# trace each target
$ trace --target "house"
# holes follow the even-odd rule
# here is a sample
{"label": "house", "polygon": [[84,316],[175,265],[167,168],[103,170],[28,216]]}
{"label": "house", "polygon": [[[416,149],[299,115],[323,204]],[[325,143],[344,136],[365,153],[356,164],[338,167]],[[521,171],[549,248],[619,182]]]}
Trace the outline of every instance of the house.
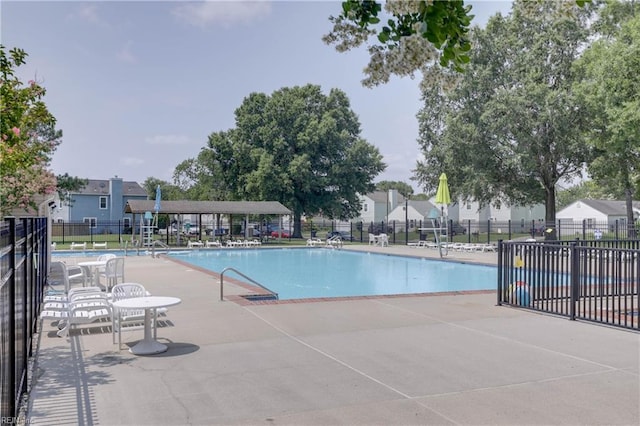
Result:
{"label": "house", "polygon": [[489,221],[497,223],[506,223],[510,221],[513,227],[519,223],[522,228],[528,230],[533,222],[544,222],[545,214],[545,208],[544,204],[538,204],[530,206],[517,206],[502,202],[499,207],[493,204],[485,205],[481,207],[478,201],[463,201],[461,200],[459,204],[459,219],[460,223],[476,223],[480,226],[480,231],[485,231]]}
{"label": "house", "polygon": [[[439,210],[432,202],[424,200],[407,200],[406,202],[396,207],[389,215],[389,222],[393,223],[395,221],[403,224],[408,220],[410,229],[417,227],[431,226],[426,223],[432,218],[432,216],[434,211],[439,214]],[[402,229],[396,228],[396,232],[404,231],[404,225]]]}
{"label": "house", "polygon": [[66,205],[52,214],[54,222],[83,222],[88,224],[93,233],[114,232],[120,232],[119,227],[123,229],[131,226],[132,215],[124,212],[128,200],[148,200],[148,194],[139,183],[131,181],[125,181],[117,176],[106,180],[89,179],[87,184],[78,191],[70,193],[71,205]]}
{"label": "house", "polygon": [[[392,189],[388,191],[374,191],[374,192],[359,196],[361,203],[361,212],[360,216],[357,220],[366,223],[377,222],[375,223],[387,222],[387,218],[394,209],[400,204],[404,205],[405,201],[405,197],[399,194],[397,190]],[[404,216],[402,220],[404,221]]]}
{"label": "house", "polygon": [[[626,202],[617,200],[606,200],[580,199],[570,204],[556,213],[556,218],[559,222],[561,235],[572,235],[576,233],[580,234],[584,231],[595,232],[598,228],[601,232],[608,228],[611,232],[617,227],[620,229],[626,229],[627,223]],[[634,201],[632,204],[633,208],[634,220],[640,217],[640,202]]]}

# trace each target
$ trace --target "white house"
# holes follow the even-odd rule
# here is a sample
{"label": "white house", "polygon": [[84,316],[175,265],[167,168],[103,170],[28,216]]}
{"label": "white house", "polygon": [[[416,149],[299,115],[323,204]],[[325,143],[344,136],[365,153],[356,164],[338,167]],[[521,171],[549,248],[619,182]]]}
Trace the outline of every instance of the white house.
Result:
{"label": "white house", "polygon": [[488,223],[488,221],[505,223],[509,221],[513,223],[521,223],[522,226],[527,227],[534,221],[539,222],[544,221],[545,215],[545,207],[542,203],[531,206],[515,206],[502,202],[499,208],[495,205],[486,205],[481,208],[479,202],[475,201],[461,201],[459,211],[459,221],[464,224],[469,222],[474,223],[478,223],[481,228]]}
{"label": "white house", "polygon": [[[572,203],[556,213],[556,217],[560,224],[560,231],[562,235],[571,235],[582,232],[583,226],[590,232],[594,232],[597,228],[601,231],[607,231],[599,228],[615,229],[616,223],[619,228],[626,228],[627,224],[626,207],[626,202],[617,200],[604,200],[582,199]],[[635,201],[632,203],[634,215],[634,219],[640,218],[640,202]]]}
{"label": "white house", "polygon": [[[429,201],[409,200],[405,203],[399,205],[389,213],[389,222],[401,222],[403,225],[408,218],[410,229],[420,226],[431,226],[426,224],[430,217],[432,210],[438,211],[435,205]],[[404,231],[404,227],[400,228],[396,228],[396,232]]]}
{"label": "white house", "polygon": [[399,205],[405,203],[405,197],[399,194],[397,190],[390,190],[388,191],[374,191],[374,192],[359,196],[361,203],[361,212],[360,217],[356,219],[365,223],[387,221],[387,216]]}

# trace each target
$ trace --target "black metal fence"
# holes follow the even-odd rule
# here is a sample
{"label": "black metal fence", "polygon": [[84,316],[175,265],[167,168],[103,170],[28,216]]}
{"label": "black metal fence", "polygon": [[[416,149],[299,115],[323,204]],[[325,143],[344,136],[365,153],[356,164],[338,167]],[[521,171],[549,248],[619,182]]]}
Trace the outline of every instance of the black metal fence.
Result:
{"label": "black metal fence", "polygon": [[[629,224],[623,220],[614,220],[610,222],[599,222],[590,220],[574,221],[560,220],[548,223],[543,221],[496,221],[492,220],[482,221],[450,221],[447,225],[451,235],[456,241],[471,243],[496,243],[500,240],[508,240],[522,238],[527,238],[571,240],[596,240],[600,239],[615,240],[636,238],[640,233],[634,224]],[[433,231],[424,231],[439,225],[438,221],[428,219],[415,221],[345,222],[322,220],[313,221],[313,227],[322,230],[341,231],[350,233],[356,241],[368,242],[368,234],[384,232],[389,234],[391,243],[396,244],[417,239],[424,239],[433,238]]]}
{"label": "black metal fence", "polygon": [[82,242],[95,243],[111,242],[119,244],[126,240],[130,240],[132,232],[139,233],[139,226],[133,228],[120,219],[119,221],[99,221],[91,223],[78,221],[79,222],[56,222],[52,223],[52,242],[63,244],[74,242]]}
{"label": "black metal fence", "polygon": [[27,387],[28,359],[32,354],[32,338],[38,325],[38,311],[42,298],[48,269],[47,222],[46,218],[8,218],[0,222],[0,400],[0,423],[16,423],[20,399]]}
{"label": "black metal fence", "polygon": [[505,304],[568,317],[573,320],[585,320],[639,331],[640,308],[640,240],[602,240],[578,241],[511,242],[498,242],[498,285],[497,290],[498,304]]}

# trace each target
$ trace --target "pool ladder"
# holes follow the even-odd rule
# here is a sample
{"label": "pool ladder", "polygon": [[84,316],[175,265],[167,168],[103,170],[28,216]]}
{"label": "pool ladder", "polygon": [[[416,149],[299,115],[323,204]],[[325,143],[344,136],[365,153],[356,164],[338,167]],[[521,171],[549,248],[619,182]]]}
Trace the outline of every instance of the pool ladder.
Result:
{"label": "pool ladder", "polygon": [[269,293],[269,296],[265,295],[256,295],[252,298],[251,296],[247,297],[248,300],[259,298],[263,300],[265,299],[274,300],[272,299],[279,300],[278,293],[273,291],[242,273],[236,269],[231,267],[226,267],[220,274],[220,301],[224,301],[223,294],[223,281],[225,272],[230,271],[234,272],[247,280],[253,284],[263,289]]}

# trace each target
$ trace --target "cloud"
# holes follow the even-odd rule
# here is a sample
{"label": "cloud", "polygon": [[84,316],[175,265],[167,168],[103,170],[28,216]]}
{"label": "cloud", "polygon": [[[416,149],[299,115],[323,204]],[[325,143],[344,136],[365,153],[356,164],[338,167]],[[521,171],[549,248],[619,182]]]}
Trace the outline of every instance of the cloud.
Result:
{"label": "cloud", "polygon": [[120,163],[125,166],[139,166],[145,163],[145,160],[139,158],[131,157],[124,157],[120,159]]}
{"label": "cloud", "polygon": [[99,15],[98,10],[98,3],[81,3],[76,13],[70,16],[71,20],[77,18],[82,21],[105,28],[111,27],[110,26],[107,21],[106,21]]}
{"label": "cloud", "polygon": [[131,48],[133,44],[133,42],[129,40],[125,44],[122,48],[116,55],[117,59],[123,62],[130,63],[135,63],[137,62],[137,58],[132,52]]}
{"label": "cloud", "polygon": [[230,27],[237,23],[247,24],[271,13],[271,6],[270,2],[261,0],[259,1],[207,1],[203,2],[182,4],[173,9],[172,13],[179,19],[185,21],[191,25],[203,28],[209,25],[213,25],[220,24],[225,27]]}
{"label": "cloud", "polygon": [[185,145],[189,143],[189,138],[184,135],[157,135],[145,138],[145,143],[153,145]]}

